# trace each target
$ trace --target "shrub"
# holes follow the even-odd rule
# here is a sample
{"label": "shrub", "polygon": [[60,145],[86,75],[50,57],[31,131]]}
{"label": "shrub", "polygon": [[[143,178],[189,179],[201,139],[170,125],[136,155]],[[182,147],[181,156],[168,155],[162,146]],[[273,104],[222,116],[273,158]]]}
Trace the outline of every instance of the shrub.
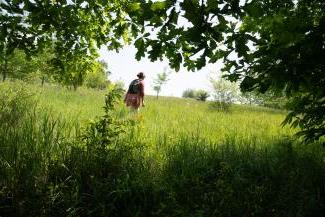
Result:
{"label": "shrub", "polygon": [[210,96],[208,92],[204,90],[197,90],[196,93],[196,99],[200,101],[206,101],[206,99]]}
{"label": "shrub", "polygon": [[196,99],[200,101],[206,101],[206,99],[210,96],[208,92],[204,90],[202,90],[188,89],[184,91],[182,97],[185,98],[191,98]]}
{"label": "shrub", "polygon": [[111,81],[107,80],[106,75],[104,74],[93,72],[91,72],[87,74],[85,80],[85,85],[89,88],[104,90],[105,89],[109,86],[110,82]]}
{"label": "shrub", "polygon": [[221,101],[212,101],[214,102],[210,102],[210,107],[212,110],[223,111],[229,111],[230,107],[231,107],[231,103],[229,103]]}
{"label": "shrub", "polygon": [[0,94],[0,127],[7,127],[11,126],[12,127],[17,126],[20,121],[30,112],[33,111],[34,106],[36,105],[36,101],[33,97],[33,93],[29,92],[26,87],[23,86],[23,83],[15,82],[17,83],[4,83],[0,84],[1,91]]}
{"label": "shrub", "polygon": [[188,89],[184,91],[182,95],[183,98],[193,98],[193,100],[196,96],[196,90],[192,89]]}

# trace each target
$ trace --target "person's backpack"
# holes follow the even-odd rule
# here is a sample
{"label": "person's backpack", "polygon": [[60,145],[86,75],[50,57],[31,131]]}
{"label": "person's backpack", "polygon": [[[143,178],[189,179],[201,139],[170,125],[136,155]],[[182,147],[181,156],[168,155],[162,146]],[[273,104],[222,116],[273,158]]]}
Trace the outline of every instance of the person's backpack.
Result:
{"label": "person's backpack", "polygon": [[132,81],[129,86],[128,93],[135,94],[139,93],[140,91],[140,80],[138,79],[136,79]]}

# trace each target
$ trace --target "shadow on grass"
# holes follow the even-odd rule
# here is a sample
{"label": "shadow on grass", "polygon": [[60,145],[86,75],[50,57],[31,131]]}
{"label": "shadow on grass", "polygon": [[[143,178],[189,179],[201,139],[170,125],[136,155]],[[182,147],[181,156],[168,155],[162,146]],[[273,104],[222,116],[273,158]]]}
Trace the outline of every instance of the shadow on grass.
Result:
{"label": "shadow on grass", "polygon": [[164,184],[168,190],[174,197],[170,204],[175,206],[176,203],[184,216],[323,216],[325,205],[325,193],[324,189],[325,177],[324,152],[305,151],[301,149],[293,148],[291,142],[281,142],[262,149],[250,147],[237,147],[231,144],[211,147],[209,144],[195,143],[186,140],[169,150],[167,163],[163,171]]}
{"label": "shadow on grass", "polygon": [[[293,147],[292,142],[281,142],[271,145],[267,148],[239,147],[231,144],[219,145],[206,144],[205,140],[183,138],[177,143],[165,148],[164,162],[153,167],[152,162],[133,149],[128,147],[132,144],[119,145],[119,148],[109,150],[105,153],[90,153],[79,147],[72,148],[70,152],[61,159],[52,159],[46,164],[40,164],[39,171],[33,171],[33,178],[26,175],[33,167],[26,162],[33,162],[27,158],[21,160],[22,167],[16,168],[16,175],[11,177],[5,164],[1,163],[1,170],[7,170],[6,177],[1,176],[0,208],[2,215],[11,216],[166,216],[323,216],[325,202],[324,187],[325,179],[324,150],[316,151],[311,147],[299,148]],[[8,185],[7,179],[12,179],[14,184]],[[40,157],[38,161],[45,160]]]}

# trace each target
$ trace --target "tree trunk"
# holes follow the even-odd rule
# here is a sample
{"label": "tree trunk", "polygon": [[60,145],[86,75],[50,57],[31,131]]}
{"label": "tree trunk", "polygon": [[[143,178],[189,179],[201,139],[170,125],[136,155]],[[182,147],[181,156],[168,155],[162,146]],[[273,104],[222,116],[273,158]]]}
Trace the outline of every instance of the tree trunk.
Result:
{"label": "tree trunk", "polygon": [[78,85],[75,83],[73,83],[73,87],[74,91],[77,91]]}
{"label": "tree trunk", "polygon": [[45,76],[42,76],[41,84],[43,88],[45,81]]}
{"label": "tree trunk", "polygon": [[157,97],[157,100],[159,96],[159,92],[157,91],[156,99]]}

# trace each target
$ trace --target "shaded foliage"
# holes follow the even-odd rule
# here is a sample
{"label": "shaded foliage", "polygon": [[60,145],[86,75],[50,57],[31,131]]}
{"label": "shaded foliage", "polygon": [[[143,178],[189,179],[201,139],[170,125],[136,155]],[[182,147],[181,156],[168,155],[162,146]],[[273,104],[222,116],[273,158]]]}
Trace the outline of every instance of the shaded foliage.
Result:
{"label": "shaded foliage", "polygon": [[51,62],[57,67],[61,69],[61,76],[55,76],[62,82],[67,83],[71,83],[75,88],[83,82],[84,69],[88,67],[87,60],[97,58],[99,48],[104,45],[109,49],[113,49],[118,50],[123,44],[128,43],[130,39],[138,34],[139,28],[128,19],[127,12],[133,10],[128,7],[130,1],[103,1],[99,0],[85,1],[30,1],[20,0],[16,1],[8,0],[0,1],[0,56],[3,78],[4,81],[8,73],[8,60],[16,49],[20,49],[24,51],[28,57],[37,53],[43,50],[47,47],[52,47],[56,60]]}

